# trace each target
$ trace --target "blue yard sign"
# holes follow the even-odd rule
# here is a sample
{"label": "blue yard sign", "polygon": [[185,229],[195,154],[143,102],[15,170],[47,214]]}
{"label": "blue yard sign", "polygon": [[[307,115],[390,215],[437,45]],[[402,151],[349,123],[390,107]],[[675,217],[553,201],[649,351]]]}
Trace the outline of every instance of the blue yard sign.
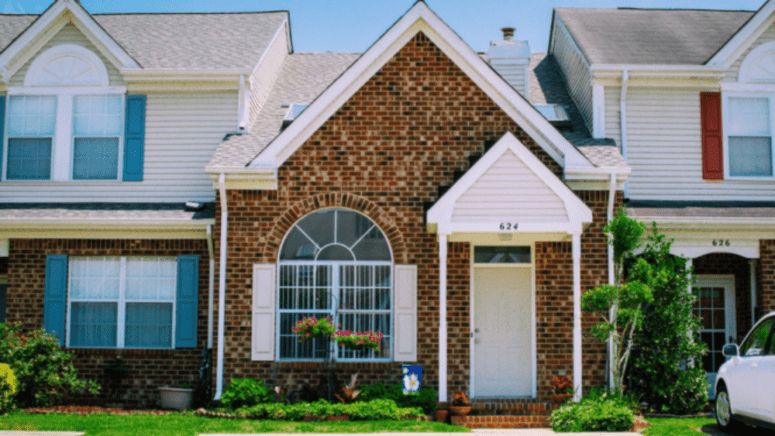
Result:
{"label": "blue yard sign", "polygon": [[403,395],[414,395],[419,394],[421,384],[422,366],[417,366],[403,365],[402,370],[403,374],[402,378],[403,384]]}

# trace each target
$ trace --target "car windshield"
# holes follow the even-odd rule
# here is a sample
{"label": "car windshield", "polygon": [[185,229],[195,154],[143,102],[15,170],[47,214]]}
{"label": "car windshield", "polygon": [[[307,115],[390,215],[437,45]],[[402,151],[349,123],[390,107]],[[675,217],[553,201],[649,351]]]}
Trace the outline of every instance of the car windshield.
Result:
{"label": "car windshield", "polygon": [[759,356],[764,354],[767,343],[767,340],[770,334],[772,326],[775,321],[775,318],[768,318],[759,324],[749,335],[741,346],[740,349],[740,356],[745,357]]}

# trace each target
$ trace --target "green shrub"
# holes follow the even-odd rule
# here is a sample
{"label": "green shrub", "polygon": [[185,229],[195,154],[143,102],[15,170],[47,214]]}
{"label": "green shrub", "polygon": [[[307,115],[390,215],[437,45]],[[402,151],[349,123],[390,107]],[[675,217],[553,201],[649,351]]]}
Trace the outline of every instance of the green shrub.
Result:
{"label": "green shrub", "polygon": [[599,391],[595,391],[578,403],[569,402],[552,412],[552,427],[555,432],[616,432],[629,431],[635,418],[633,410],[634,401],[628,397],[620,395],[613,395]]}
{"label": "green shrub", "polygon": [[66,394],[76,394],[83,390],[96,394],[100,387],[93,381],[79,380],[73,362],[76,356],[63,350],[54,336],[44,333],[41,329],[24,334],[19,326],[0,323],[0,363],[8,363],[16,378],[18,391],[14,400],[17,407],[45,406],[54,404]]}
{"label": "green shrub", "polygon": [[0,413],[7,411],[12,405],[14,395],[17,393],[17,380],[10,366],[6,364],[0,364]]}
{"label": "green shrub", "polygon": [[397,384],[387,387],[381,382],[373,386],[362,386],[362,392],[357,400],[364,402],[368,402],[375,399],[387,399],[395,401],[398,407],[403,408],[420,407],[426,415],[430,415],[437,409],[436,400],[437,396],[436,391],[431,388],[423,387],[417,395],[403,395],[403,384]]}
{"label": "green shrub", "polygon": [[233,410],[265,403],[273,402],[274,396],[270,388],[264,385],[263,380],[247,379],[231,379],[231,382],[221,396],[221,401],[224,407]]}
{"label": "green shrub", "polygon": [[424,416],[421,408],[399,408],[394,401],[385,399],[378,399],[368,402],[357,402],[349,404],[332,404],[323,399],[312,403],[300,403],[289,405],[278,403],[268,403],[242,407],[234,411],[235,414],[258,418],[265,418],[277,420],[300,421],[307,415],[318,416],[325,418],[330,416],[349,415],[351,420],[397,420],[409,417]]}

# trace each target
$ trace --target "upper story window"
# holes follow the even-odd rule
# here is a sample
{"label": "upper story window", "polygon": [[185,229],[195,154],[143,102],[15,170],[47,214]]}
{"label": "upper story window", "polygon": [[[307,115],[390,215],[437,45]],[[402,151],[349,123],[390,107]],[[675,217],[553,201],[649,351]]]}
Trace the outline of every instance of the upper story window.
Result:
{"label": "upper story window", "polygon": [[728,165],[728,173],[730,177],[773,177],[772,122],[771,97],[765,96],[728,96],[727,101],[727,117],[726,130]]}
{"label": "upper story window", "polygon": [[72,44],[62,44],[51,48],[39,55],[30,65],[22,87],[8,87],[5,137],[3,143],[2,180],[17,181],[43,181],[122,180],[123,142],[126,87],[110,87],[107,68],[96,54],[81,46]]}

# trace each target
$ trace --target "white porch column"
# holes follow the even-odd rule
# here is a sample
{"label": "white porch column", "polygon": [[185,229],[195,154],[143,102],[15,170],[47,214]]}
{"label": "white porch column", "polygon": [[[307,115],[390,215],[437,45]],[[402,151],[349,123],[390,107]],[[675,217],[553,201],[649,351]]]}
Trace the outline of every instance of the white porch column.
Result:
{"label": "white porch column", "polygon": [[757,301],[757,295],[756,272],[756,259],[749,259],[750,277],[751,308],[751,327],[756,323],[756,316],[755,312]]}
{"label": "white porch column", "polygon": [[572,233],[573,280],[574,305],[573,352],[573,379],[575,395],[573,400],[580,401],[582,394],[582,347],[581,314],[581,282],[580,268],[581,252],[581,233]]}
{"label": "white porch column", "polygon": [[447,393],[447,297],[447,234],[438,234],[439,246],[439,402],[447,402],[448,398]]}
{"label": "white porch column", "polygon": [[[686,262],[686,269],[687,271],[691,269],[693,265],[693,259],[689,258]],[[688,293],[692,293],[692,287],[691,282],[690,282],[687,287],[687,291]],[[690,275],[688,277],[691,281],[691,275]]]}

